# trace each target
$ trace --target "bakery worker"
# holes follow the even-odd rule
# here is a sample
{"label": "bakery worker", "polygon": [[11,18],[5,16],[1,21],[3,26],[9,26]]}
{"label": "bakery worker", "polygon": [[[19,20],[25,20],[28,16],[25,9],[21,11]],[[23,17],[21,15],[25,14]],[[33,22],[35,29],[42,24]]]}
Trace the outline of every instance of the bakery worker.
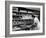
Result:
{"label": "bakery worker", "polygon": [[34,21],[34,23],[38,24],[37,25],[37,29],[41,28],[40,27],[40,22],[38,18],[38,15],[33,15],[35,16]]}
{"label": "bakery worker", "polygon": [[[40,29],[40,22],[38,18],[38,15],[33,15],[34,22],[32,28],[33,26],[33,30],[35,26],[35,29]],[[36,26],[37,26],[37,27],[36,28]]]}

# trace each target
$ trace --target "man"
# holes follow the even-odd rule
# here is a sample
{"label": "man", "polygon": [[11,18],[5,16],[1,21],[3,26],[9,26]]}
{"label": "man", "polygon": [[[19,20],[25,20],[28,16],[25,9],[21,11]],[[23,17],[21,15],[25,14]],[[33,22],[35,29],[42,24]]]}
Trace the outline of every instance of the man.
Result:
{"label": "man", "polygon": [[34,23],[33,23],[31,28],[34,29],[40,29],[40,22],[38,18],[38,15],[34,15],[33,17],[34,21]]}

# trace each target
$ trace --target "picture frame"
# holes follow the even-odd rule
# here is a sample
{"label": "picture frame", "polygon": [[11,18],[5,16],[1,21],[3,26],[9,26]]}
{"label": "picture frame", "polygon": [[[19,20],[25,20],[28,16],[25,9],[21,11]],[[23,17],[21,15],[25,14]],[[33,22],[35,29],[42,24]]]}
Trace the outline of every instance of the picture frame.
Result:
{"label": "picture frame", "polygon": [[[39,3],[39,2],[5,1],[5,37],[33,36],[33,35],[44,35],[45,34],[45,6],[44,3]],[[34,25],[30,23],[35,23],[31,20],[30,19],[33,19],[34,16],[38,16],[39,18],[38,18],[40,20],[40,29],[39,30],[37,29],[36,31],[35,28],[33,29],[33,27],[31,25]],[[29,26],[29,23],[31,24],[30,26]],[[15,22],[14,22],[14,19],[15,19]],[[26,23],[25,20],[27,20]],[[28,21],[27,19],[29,19]],[[17,24],[15,22],[17,22]],[[18,28],[20,29],[18,30]],[[33,14],[33,17],[32,17]],[[28,17],[28,18],[25,17]],[[36,13],[38,13],[36,14]],[[14,15],[16,15],[14,16]],[[18,16],[18,15],[20,15]],[[16,21],[16,20],[18,20]],[[16,28],[16,27],[18,27]],[[22,27],[20,28],[20,27]],[[26,28],[24,29],[24,28]],[[17,16],[17,17],[16,16]],[[23,18],[24,18],[24,19]],[[37,22],[38,22],[38,21]],[[22,25],[21,25],[22,24]],[[15,27],[15,28],[14,28]],[[29,27],[29,28],[28,27]],[[27,29],[28,28],[28,29]],[[17,29],[17,30],[16,30]],[[31,31],[30,31],[31,30]]]}

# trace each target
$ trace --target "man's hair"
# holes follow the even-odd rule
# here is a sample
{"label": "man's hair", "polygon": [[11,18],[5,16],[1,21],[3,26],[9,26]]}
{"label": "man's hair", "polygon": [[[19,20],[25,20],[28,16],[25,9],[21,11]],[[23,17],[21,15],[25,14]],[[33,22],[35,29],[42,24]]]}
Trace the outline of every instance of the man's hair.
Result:
{"label": "man's hair", "polygon": [[35,16],[33,15],[31,16],[35,18]]}

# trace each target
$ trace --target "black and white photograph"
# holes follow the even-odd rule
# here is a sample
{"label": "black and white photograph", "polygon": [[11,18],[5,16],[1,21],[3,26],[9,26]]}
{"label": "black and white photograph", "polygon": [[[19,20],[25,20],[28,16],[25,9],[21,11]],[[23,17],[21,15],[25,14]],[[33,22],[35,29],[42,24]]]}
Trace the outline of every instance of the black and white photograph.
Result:
{"label": "black and white photograph", "polygon": [[6,2],[6,36],[22,36],[35,35],[40,35],[44,34],[44,3],[39,3],[27,2],[17,2],[13,1],[10,1]]}
{"label": "black and white photograph", "polygon": [[40,29],[39,25],[40,27],[40,8],[31,8],[19,7],[12,7],[12,31],[23,31],[23,30],[27,31],[32,30],[39,30]]}
{"label": "black and white photograph", "polygon": [[18,32],[23,33],[21,32],[26,33],[39,33],[43,31],[42,28],[43,30],[43,23],[42,25],[43,21],[42,19],[43,19],[42,15],[43,17],[42,8],[43,10],[42,6],[32,5],[23,5],[15,4],[11,4],[10,7],[10,27],[11,31],[10,29],[11,33],[15,34],[13,33],[15,32],[16,33],[20,33]]}

